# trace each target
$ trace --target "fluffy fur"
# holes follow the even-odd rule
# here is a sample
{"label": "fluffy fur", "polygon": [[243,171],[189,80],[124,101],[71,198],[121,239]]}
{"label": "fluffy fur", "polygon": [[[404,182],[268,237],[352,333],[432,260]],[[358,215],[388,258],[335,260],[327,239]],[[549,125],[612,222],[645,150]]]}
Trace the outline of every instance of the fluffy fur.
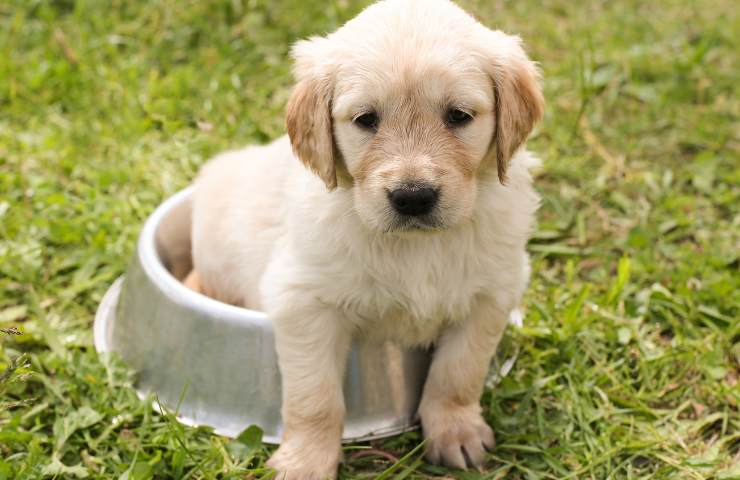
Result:
{"label": "fluffy fur", "polygon": [[[270,144],[224,153],[207,164],[196,182],[193,222],[194,271],[188,285],[223,301],[266,311],[275,324],[276,342],[283,382],[284,441],[269,462],[285,479],[334,478],[341,456],[340,443],[344,412],[342,381],[350,341],[356,336],[391,339],[406,345],[435,345],[435,354],[419,411],[430,461],[460,468],[482,465],[485,449],[493,446],[493,434],[480,415],[479,399],[487,370],[511,310],[518,305],[530,274],[525,247],[539,202],[528,171],[537,161],[521,147],[542,113],[543,101],[534,64],[525,55],[518,38],[487,29],[448,0],[387,0],[374,4],[333,34],[297,43],[293,51],[297,83],[287,108],[287,135]],[[428,184],[440,193],[439,203],[428,216],[407,218],[391,209],[387,193],[405,184]],[[447,122],[450,109],[460,109],[474,118],[460,126]],[[377,129],[362,128],[355,120],[368,111],[379,117]]]}

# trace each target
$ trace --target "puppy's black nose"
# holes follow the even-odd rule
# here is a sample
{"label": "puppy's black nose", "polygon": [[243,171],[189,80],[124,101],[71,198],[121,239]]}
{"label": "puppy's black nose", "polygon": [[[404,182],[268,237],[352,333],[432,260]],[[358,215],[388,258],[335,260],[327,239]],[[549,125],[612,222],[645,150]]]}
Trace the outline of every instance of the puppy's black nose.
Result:
{"label": "puppy's black nose", "polygon": [[434,208],[437,203],[439,196],[438,190],[427,186],[405,185],[388,193],[390,203],[395,210],[402,215],[415,216],[419,216],[427,214]]}

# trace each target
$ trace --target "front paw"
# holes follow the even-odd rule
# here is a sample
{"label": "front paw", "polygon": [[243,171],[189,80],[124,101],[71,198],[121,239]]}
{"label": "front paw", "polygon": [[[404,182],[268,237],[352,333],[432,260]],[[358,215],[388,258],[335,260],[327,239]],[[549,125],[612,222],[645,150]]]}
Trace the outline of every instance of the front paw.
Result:
{"label": "front paw", "polygon": [[464,406],[434,404],[421,406],[419,411],[422,423],[423,432],[427,443],[426,450],[426,459],[432,463],[443,464],[451,468],[465,469],[469,467],[479,468],[484,464],[486,451],[492,449],[494,445],[494,435],[492,429],[487,425],[480,412],[480,406],[476,404]]}
{"label": "front paw", "polygon": [[272,479],[277,480],[318,480],[335,479],[338,465],[341,459],[341,450],[340,445],[328,447],[319,445],[315,443],[292,440],[283,443],[267,462],[267,466],[276,470],[277,474]]}

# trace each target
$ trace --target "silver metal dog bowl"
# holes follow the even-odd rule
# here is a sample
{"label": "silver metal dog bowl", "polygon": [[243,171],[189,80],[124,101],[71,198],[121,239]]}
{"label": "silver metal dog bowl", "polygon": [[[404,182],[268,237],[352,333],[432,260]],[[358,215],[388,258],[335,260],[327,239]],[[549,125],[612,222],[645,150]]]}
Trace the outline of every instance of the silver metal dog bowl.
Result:
{"label": "silver metal dog bowl", "polygon": [[[190,225],[192,188],[180,192],[163,203],[148,219],[140,235],[136,252],[125,277],[117,280],[107,292],[96,314],[94,330],[95,347],[100,352],[117,352],[137,374],[137,391],[142,398],[155,391],[159,403],[166,408],[177,411],[179,420],[185,424],[210,426],[219,434],[234,437],[251,424],[261,427],[266,443],[279,443],[282,430],[280,413],[281,389],[272,325],[264,313],[224,304],[188,289],[179,281],[191,270]],[[416,411],[430,360],[429,351],[402,349],[390,343],[370,344],[359,342],[352,347],[344,387],[347,414],[343,436],[344,441],[362,441],[396,434],[416,427]],[[511,369],[510,358],[502,367]]]}

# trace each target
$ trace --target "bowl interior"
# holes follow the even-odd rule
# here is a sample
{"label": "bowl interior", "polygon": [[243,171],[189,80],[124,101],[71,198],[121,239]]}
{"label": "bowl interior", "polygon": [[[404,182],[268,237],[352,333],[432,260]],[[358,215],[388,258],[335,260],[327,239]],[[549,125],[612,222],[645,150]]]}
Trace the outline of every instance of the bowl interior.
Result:
{"label": "bowl interior", "polygon": [[182,281],[192,269],[191,231],[192,203],[192,195],[188,195],[172,206],[167,215],[163,216],[157,227],[155,235],[155,247],[160,263],[177,279]]}

